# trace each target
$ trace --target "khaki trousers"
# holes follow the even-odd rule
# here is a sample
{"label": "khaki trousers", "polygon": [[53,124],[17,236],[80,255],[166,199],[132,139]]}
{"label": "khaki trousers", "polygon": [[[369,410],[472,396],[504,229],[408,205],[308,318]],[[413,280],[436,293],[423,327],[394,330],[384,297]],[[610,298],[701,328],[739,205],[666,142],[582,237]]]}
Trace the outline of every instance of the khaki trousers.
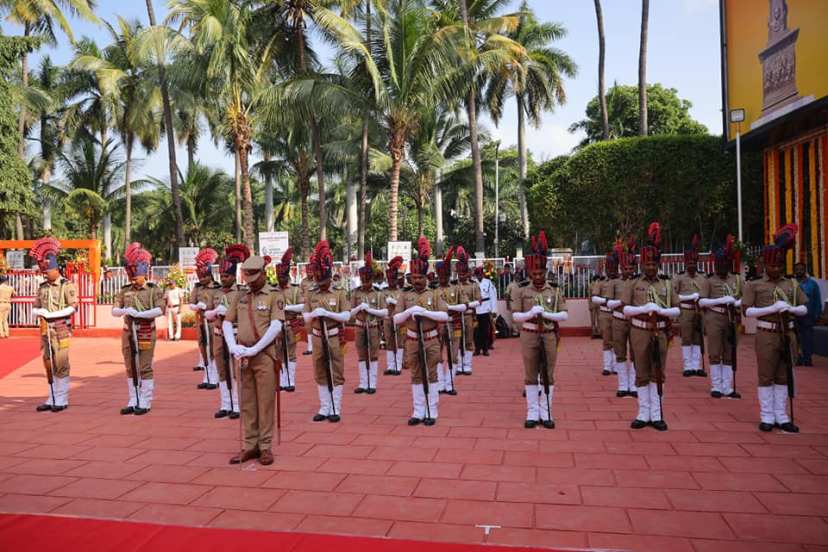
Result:
{"label": "khaki trousers", "polygon": [[[653,362],[651,348],[652,331],[632,326],[630,330],[630,339],[632,346],[632,355],[635,360],[636,374],[636,387],[642,387],[647,386],[650,382],[657,383],[657,368]],[[664,382],[666,373],[665,366],[668,340],[663,330],[658,330],[657,336],[661,362],[661,381]]]}
{"label": "khaki trousers", "polygon": [[545,352],[546,370],[550,385],[554,385],[554,372],[556,360],[558,341],[557,335],[553,332],[542,334],[525,331],[521,331],[520,338],[525,375],[524,385],[538,385],[542,368],[542,351]]}
{"label": "khaki trousers", "polygon": [[241,370],[241,389],[240,398],[244,445],[244,450],[250,450],[254,449],[267,450],[271,449],[274,425],[276,378],[275,362],[270,353],[263,352],[246,360],[247,366]]}
{"label": "khaki trousers", "polygon": [[[333,376],[333,383],[334,387],[343,385],[345,381],[344,374],[344,359],[340,341],[340,335],[328,336],[328,343],[330,351]],[[313,351],[312,356],[314,368],[314,380],[317,385],[327,385],[328,363],[323,349],[322,338],[312,334]]]}

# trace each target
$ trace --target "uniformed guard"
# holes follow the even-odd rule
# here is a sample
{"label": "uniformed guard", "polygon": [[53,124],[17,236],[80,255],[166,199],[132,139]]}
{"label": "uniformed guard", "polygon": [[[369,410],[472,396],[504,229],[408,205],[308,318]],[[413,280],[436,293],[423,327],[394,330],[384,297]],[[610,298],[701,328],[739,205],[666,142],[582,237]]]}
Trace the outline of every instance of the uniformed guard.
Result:
{"label": "uniformed guard", "polygon": [[384,301],[389,315],[383,322],[383,327],[386,355],[386,369],[384,374],[397,376],[402,373],[404,336],[400,335],[400,330],[392,320],[401,291],[399,284],[399,271],[404,259],[398,255],[389,261],[386,270],[387,287],[384,291]]}
{"label": "uniformed guard", "polygon": [[614,280],[611,289],[612,299],[607,301],[607,306],[612,309],[612,329],[614,360],[614,370],[618,377],[617,397],[637,397],[638,393],[635,385],[635,366],[629,339],[631,322],[623,315],[621,298],[623,297],[625,288],[630,285],[636,277],[636,246],[634,238],[628,238],[626,245],[618,241],[616,252],[621,270],[620,277]]}
{"label": "uniformed guard", "polygon": [[631,428],[639,429],[650,425],[661,432],[668,429],[662,413],[662,401],[668,341],[671,329],[671,320],[680,316],[678,295],[668,276],[659,276],[661,230],[659,223],[653,221],[648,228],[649,244],[641,249],[641,265],[644,275],[633,280],[624,290],[622,298],[623,312],[631,322],[630,339],[635,367],[639,409],[637,417],[631,424]]}
{"label": "uniformed guard", "polygon": [[[601,332],[599,318],[599,305],[590,300],[589,304],[589,308],[591,327],[591,338],[596,339],[601,338]],[[599,274],[594,274],[590,279],[589,292],[590,298],[597,296],[600,296],[600,290],[601,282],[604,277]]]}
{"label": "uniformed guard", "polygon": [[199,366],[204,368],[204,377],[202,382],[196,386],[200,389],[212,390],[218,388],[218,377],[215,360],[212,356],[212,334],[209,323],[204,316],[204,312],[213,301],[213,296],[219,292],[220,286],[213,278],[212,268],[219,254],[211,248],[203,248],[197,254],[195,260],[198,280],[191,291],[189,308],[195,313],[199,337],[199,349],[200,353]]}
{"label": "uniformed guard", "polygon": [[614,250],[605,256],[605,268],[606,276],[600,283],[597,295],[591,297],[591,301],[599,306],[599,324],[601,331],[603,351],[602,356],[602,375],[607,376],[615,372],[615,357],[613,349],[612,322],[612,310],[606,303],[612,299],[612,291],[619,276],[618,272],[619,260],[617,252]]}
{"label": "uniformed guard", "polygon": [[744,285],[741,278],[740,252],[735,246],[735,238],[729,234],[724,246],[713,250],[714,264],[714,273],[704,281],[698,305],[703,309],[705,330],[707,345],[706,349],[709,356],[711,383],[711,397],[716,398],[726,397],[738,400],[742,396],[734,389],[734,375],[740,306],[740,301]]}
{"label": "uniformed guard", "polygon": [[456,286],[459,302],[467,307],[463,312],[451,311],[451,318],[454,329],[456,346],[455,363],[455,374],[467,376],[472,374],[472,363],[474,342],[475,320],[475,309],[480,305],[481,297],[480,288],[478,284],[470,279],[469,257],[463,246],[458,246],[456,250],[457,259],[456,268],[458,279]]}
{"label": "uniformed guard", "polygon": [[527,413],[524,427],[531,429],[540,424],[549,429],[553,429],[555,425],[552,407],[555,381],[554,376],[558,346],[560,342],[559,323],[568,319],[565,300],[557,285],[549,283],[546,279],[548,246],[545,232],[541,231],[537,237],[532,237],[530,251],[525,260],[529,281],[520,287],[514,299],[515,305],[514,318],[521,324],[520,339],[524,369],[524,379]]}
{"label": "uniformed guard", "polygon": [[269,465],[273,463],[272,447],[277,379],[276,364],[276,351],[272,344],[281,332],[283,315],[278,306],[278,296],[271,292],[267,283],[265,267],[271,262],[268,257],[252,256],[243,261],[241,268],[243,277],[248,289],[235,295],[229,305],[222,325],[224,337],[230,352],[240,363],[241,390],[240,394],[243,441],[240,453],[230,459],[229,464],[238,464],[257,457],[261,465]]}
{"label": "uniformed guard", "polygon": [[71,317],[77,308],[78,302],[77,290],[74,284],[61,276],[57,260],[60,244],[55,238],[45,237],[35,241],[30,254],[36,261],[41,272],[45,275],[46,279],[39,287],[33,303],[32,315],[39,318],[42,356],[49,386],[49,394],[47,400],[36,408],[37,411],[59,412],[67,408],[69,404],[70,370],[69,350],[71,333]]}
{"label": "uniformed guard", "polygon": [[8,284],[8,277],[5,271],[4,259],[0,259],[0,338],[9,338],[9,326],[8,321],[11,308],[11,301],[15,293],[14,288]]}
{"label": "uniformed guard", "polygon": [[[223,332],[223,324],[229,306],[239,293],[246,293],[247,289],[237,283],[237,274],[239,266],[251,255],[247,246],[243,244],[234,244],[225,248],[224,256],[219,267],[221,286],[219,290],[211,296],[211,303],[207,305],[204,315],[211,325],[212,337],[211,343],[212,349],[212,357],[216,365],[219,382],[220,398],[220,409],[214,414],[215,418],[229,417],[231,419],[239,418],[240,406],[238,396],[238,381],[234,368],[234,359],[224,339]],[[234,330],[237,334],[237,324],[233,324]]]}
{"label": "uniformed guard", "polygon": [[698,272],[698,251],[700,240],[699,235],[694,235],[690,247],[684,251],[685,270],[675,278],[674,284],[680,299],[680,309],[679,326],[682,345],[683,371],[683,377],[698,376],[706,377],[707,373],[703,370],[702,347],[702,318],[699,303],[701,289],[706,279],[704,275]]}
{"label": "uniformed guard", "polygon": [[301,314],[304,310],[304,296],[300,287],[291,283],[290,278],[291,265],[293,254],[292,248],[288,248],[283,255],[280,263],[276,266],[277,280],[278,287],[274,290],[281,294],[284,316],[282,333],[277,344],[278,358],[281,367],[280,372],[280,385],[285,392],[294,392],[296,388],[296,335],[303,322]]}
{"label": "uniformed guard", "polygon": [[394,315],[394,321],[398,326],[405,325],[406,336],[405,343],[405,362],[411,371],[413,412],[407,424],[412,426],[422,423],[427,426],[435,425],[438,415],[439,394],[437,388],[437,365],[440,359],[440,344],[438,328],[439,323],[448,321],[447,307],[436,290],[429,289],[427,276],[431,251],[430,242],[422,235],[418,241],[416,258],[412,259],[410,266],[412,289],[403,292],[397,305],[398,313]]}
{"label": "uniformed guard", "polygon": [[372,394],[376,393],[378,368],[378,355],[380,340],[380,324],[388,315],[388,311],[385,307],[384,293],[374,287],[373,283],[377,268],[373,261],[372,253],[368,251],[365,255],[363,266],[359,268],[358,272],[361,285],[351,292],[351,316],[356,324],[355,341],[358,357],[359,384],[353,391],[358,394],[363,393]]}
{"label": "uniformed guard", "polygon": [[[316,283],[309,266],[306,266],[306,276],[300,280],[300,290],[303,297],[304,298],[310,290],[316,288]],[[313,347],[313,341],[311,337],[311,332],[310,328],[306,326],[305,328],[306,338],[306,349],[303,353],[304,356],[312,355]],[[304,318],[302,321],[304,327]]]}
{"label": "uniformed guard", "polygon": [[756,351],[758,374],[758,393],[761,421],[758,428],[765,433],[778,426],[785,433],[796,433],[800,430],[792,421],[786,409],[787,400],[793,401],[794,393],[793,368],[797,346],[793,317],[807,315],[807,299],[795,280],[783,276],[783,269],[788,250],[793,246],[797,229],[796,225],[788,224],[775,233],[773,244],[765,247],[762,252],[764,276],[745,285],[742,307],[747,317],[757,318],[757,333],[754,340]]}
{"label": "uniformed guard", "polygon": [[139,416],[150,412],[154,390],[154,381],[152,364],[156,339],[156,330],[155,319],[164,315],[166,306],[161,289],[153,283],[147,281],[150,266],[151,256],[137,241],[127,247],[124,255],[126,272],[131,282],[120,290],[112,310],[113,317],[125,317],[122,336],[122,351],[126,367],[129,396],[128,405],[119,412],[123,415],[134,414]]}
{"label": "uniformed guard", "polygon": [[312,332],[314,376],[318,389],[320,408],[312,421],[319,422],[326,420],[335,423],[341,420],[342,393],[345,380],[344,373],[344,358],[341,342],[344,325],[350,318],[350,312],[344,291],[331,289],[333,272],[333,258],[328,242],[323,240],[316,245],[308,267],[316,281],[317,287],[308,291],[305,300],[305,311],[303,315],[306,325]]}
{"label": "uniformed guard", "polygon": [[[453,326],[449,323],[441,324],[437,325],[440,333],[441,351],[441,358],[437,366],[438,378],[438,393],[445,393],[451,395],[458,395],[454,383],[454,365],[455,359],[453,355],[454,347]],[[452,263],[454,248],[450,247],[444,258],[435,263],[435,268],[439,284],[437,291],[441,299],[446,305],[449,312],[457,312],[461,314],[466,310],[466,306],[460,303],[456,286],[451,283]],[[446,350],[444,358],[441,350]]]}

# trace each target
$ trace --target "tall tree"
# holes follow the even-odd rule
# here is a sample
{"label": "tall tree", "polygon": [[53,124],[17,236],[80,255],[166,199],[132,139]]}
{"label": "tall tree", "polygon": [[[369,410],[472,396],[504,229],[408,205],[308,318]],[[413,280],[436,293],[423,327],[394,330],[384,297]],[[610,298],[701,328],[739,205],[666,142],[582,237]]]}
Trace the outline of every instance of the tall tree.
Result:
{"label": "tall tree", "polygon": [[526,49],[526,57],[518,60],[511,60],[500,70],[492,72],[486,94],[486,104],[496,125],[502,116],[506,97],[510,92],[515,94],[518,120],[518,148],[520,172],[518,195],[524,239],[528,239],[530,230],[525,187],[528,164],[528,150],[526,142],[526,118],[536,129],[540,126],[542,113],[566,102],[566,95],[563,76],[573,77],[577,72],[576,64],[565,52],[549,46],[550,42],[563,38],[566,34],[565,28],[557,23],[540,23],[525,1],[521,5],[519,26],[507,36]]}
{"label": "tall tree", "polygon": [[[163,104],[163,116],[166,133],[166,138],[168,154],[169,176],[175,216],[175,231],[176,241],[174,247],[178,247],[184,244],[184,232],[182,207],[178,183],[178,171],[175,147],[176,143],[171,104],[166,72],[166,60],[159,48],[156,57],[158,64],[157,69]],[[152,0],[146,0],[146,4],[149,22],[152,27],[157,26]]]}
{"label": "tall tree", "polygon": [[649,0],[642,0],[642,11],[640,35],[639,67],[638,72],[639,106],[639,135],[644,136],[648,136],[648,112],[647,89],[646,77],[647,59],[648,26],[649,22]]}
{"label": "tall tree", "polygon": [[605,87],[605,60],[606,54],[605,33],[601,0],[594,0],[599,41],[598,87],[598,94],[603,134],[603,139],[606,140],[610,139]]}

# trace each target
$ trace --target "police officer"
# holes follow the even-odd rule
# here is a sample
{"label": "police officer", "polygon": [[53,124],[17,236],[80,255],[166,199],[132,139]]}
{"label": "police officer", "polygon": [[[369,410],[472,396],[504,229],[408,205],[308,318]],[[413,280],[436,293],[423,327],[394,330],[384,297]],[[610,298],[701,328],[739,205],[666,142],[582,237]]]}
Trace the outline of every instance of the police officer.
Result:
{"label": "police officer", "polygon": [[614,370],[618,377],[617,397],[637,397],[638,393],[635,385],[635,367],[629,342],[631,322],[623,315],[621,301],[626,287],[630,285],[635,278],[636,267],[635,241],[631,238],[626,245],[618,248],[617,253],[621,270],[620,277],[614,280],[611,289],[612,299],[608,300],[606,306],[612,309],[612,330],[614,361]]}
{"label": "police officer", "polygon": [[379,332],[381,323],[388,315],[388,311],[385,307],[384,293],[374,287],[373,282],[377,268],[374,264],[371,252],[365,254],[364,264],[358,271],[360,286],[354,289],[351,294],[351,316],[354,320],[356,327],[355,337],[358,359],[359,385],[353,392],[372,394],[376,393],[378,367],[378,354],[380,338]]}
{"label": "police officer", "polygon": [[612,310],[606,303],[613,298],[612,293],[615,283],[619,276],[618,272],[619,260],[617,252],[614,250],[605,257],[605,266],[606,276],[598,286],[598,294],[591,297],[591,303],[599,305],[599,326],[601,331],[603,351],[602,358],[602,375],[607,376],[615,372],[612,329]]}
{"label": "police officer", "polygon": [[[274,292],[279,293],[283,308],[284,317],[283,324],[283,332],[277,344],[278,358],[280,365],[280,387],[287,392],[294,392],[296,387],[296,333],[302,325],[301,313],[304,309],[304,296],[299,286],[292,285],[290,279],[290,273],[293,251],[289,247],[283,255],[280,263],[276,266],[277,282]],[[283,351],[287,342],[287,355]],[[287,359],[287,365],[285,365],[285,355]]]}
{"label": "police officer", "polygon": [[195,260],[198,280],[191,291],[189,308],[195,313],[199,336],[199,346],[200,356],[198,368],[204,368],[204,379],[196,388],[210,390],[218,388],[218,377],[215,360],[212,356],[211,349],[212,335],[208,324],[204,316],[204,312],[213,302],[213,296],[219,292],[220,285],[213,279],[212,266],[218,258],[218,253],[210,248],[203,248],[197,254]]}
{"label": "police officer", "polygon": [[46,279],[39,287],[34,300],[32,314],[40,319],[41,341],[41,349],[50,389],[48,399],[36,408],[37,411],[59,412],[67,408],[69,403],[70,372],[69,349],[71,330],[71,318],[78,305],[77,289],[74,284],[61,276],[57,260],[60,244],[55,238],[45,237],[36,241],[30,253],[36,261],[41,272],[45,275]]}
{"label": "police officer", "polygon": [[384,291],[384,301],[389,315],[383,322],[383,327],[386,355],[386,366],[385,375],[400,375],[402,370],[404,337],[400,333],[400,329],[393,323],[393,317],[401,291],[399,284],[399,270],[403,262],[403,257],[397,256],[390,260],[386,269],[387,287]]}
{"label": "police officer", "polygon": [[[440,333],[441,351],[441,358],[437,366],[438,378],[438,393],[445,393],[451,395],[457,394],[454,384],[454,374],[451,369],[454,363],[453,350],[454,333],[450,323],[441,324],[437,325]],[[452,246],[448,251],[444,258],[438,261],[435,266],[439,284],[437,291],[441,300],[445,303],[449,312],[463,313],[466,309],[465,305],[459,303],[456,286],[451,283],[451,266],[454,250]],[[445,360],[443,360],[442,349],[446,351]],[[452,366],[448,365],[450,359]]]}
{"label": "police officer", "polygon": [[147,279],[149,272],[151,256],[137,241],[127,247],[124,255],[126,271],[131,283],[123,287],[116,298],[111,314],[116,317],[125,317],[122,336],[122,351],[126,367],[129,396],[128,405],[119,412],[123,415],[135,414],[139,416],[150,412],[154,391],[154,377],[152,364],[156,340],[156,330],[155,319],[164,315],[166,306],[161,289]]}
{"label": "police officer", "polygon": [[455,359],[455,368],[456,374],[471,375],[474,341],[474,335],[475,309],[480,305],[481,297],[479,284],[470,280],[469,256],[462,246],[458,246],[456,250],[457,260],[456,267],[458,279],[456,287],[460,304],[464,304],[466,308],[463,312],[451,311],[452,323],[454,327],[456,348]]}
{"label": "police officer", "polygon": [[703,370],[701,350],[702,330],[702,324],[700,308],[698,303],[702,287],[706,278],[697,270],[698,258],[698,250],[700,239],[698,235],[694,235],[691,246],[684,251],[685,270],[674,281],[680,301],[680,309],[679,326],[682,345],[683,377],[698,376],[706,377],[707,373]]}

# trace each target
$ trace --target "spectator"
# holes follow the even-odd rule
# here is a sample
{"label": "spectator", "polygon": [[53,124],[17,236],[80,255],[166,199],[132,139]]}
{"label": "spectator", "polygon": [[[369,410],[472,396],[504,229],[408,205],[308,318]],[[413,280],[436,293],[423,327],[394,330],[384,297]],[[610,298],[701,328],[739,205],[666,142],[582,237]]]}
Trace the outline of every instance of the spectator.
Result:
{"label": "spectator", "polygon": [[167,307],[166,313],[167,315],[167,328],[168,340],[176,341],[181,339],[181,314],[180,307],[183,296],[183,290],[179,288],[174,280],[170,279],[167,287],[165,291],[165,299]]}
{"label": "spectator", "polygon": [[9,327],[8,320],[11,308],[11,300],[15,293],[14,288],[8,284],[8,277],[4,274],[0,274],[0,338],[9,338]]}
{"label": "spectator", "polygon": [[814,326],[821,315],[822,307],[822,302],[820,290],[816,281],[808,275],[805,263],[799,262],[794,265],[794,274],[800,288],[808,296],[807,307],[807,316],[797,317],[796,322],[800,353],[796,365],[805,366],[813,366],[812,359],[814,344]]}
{"label": "spectator", "polygon": [[509,263],[505,263],[504,267],[499,275],[498,280],[498,289],[499,293],[504,294],[506,290],[514,280],[514,274],[512,271],[512,265]]}
{"label": "spectator", "polygon": [[492,331],[491,326],[492,317],[496,316],[497,306],[497,291],[493,283],[489,278],[485,277],[482,267],[476,267],[475,274],[480,288],[481,300],[480,305],[475,309],[477,320],[477,327],[475,331],[475,355],[483,354],[485,356],[489,356],[489,350],[491,346],[491,335]]}

